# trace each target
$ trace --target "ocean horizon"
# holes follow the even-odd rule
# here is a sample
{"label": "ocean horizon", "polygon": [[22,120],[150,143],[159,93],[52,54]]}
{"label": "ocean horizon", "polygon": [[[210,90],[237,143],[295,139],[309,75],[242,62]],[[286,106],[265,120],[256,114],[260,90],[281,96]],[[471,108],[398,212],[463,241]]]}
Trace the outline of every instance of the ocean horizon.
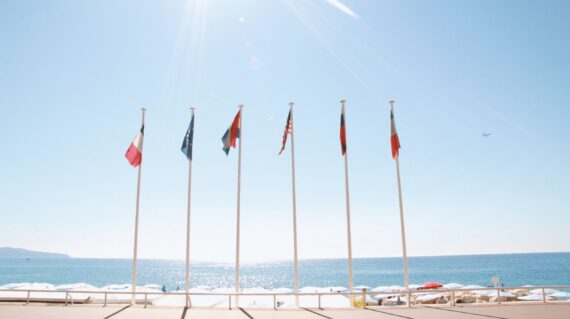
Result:
{"label": "ocean horizon", "polygon": [[[421,284],[428,281],[469,285],[492,286],[492,277],[499,277],[504,286],[541,285],[570,285],[570,252],[550,252],[548,253],[518,253],[438,256],[419,256],[409,257],[409,268],[410,284]],[[116,284],[127,284],[131,282],[132,270],[132,260],[111,258],[19,259],[0,259],[0,286],[21,282],[38,283],[47,283],[55,285],[85,283],[98,287]],[[403,269],[401,257],[381,257],[377,258],[353,258],[354,286],[363,285],[371,287],[396,285],[403,286]],[[293,262],[289,260],[243,263],[240,267],[241,288],[262,288],[269,289],[293,287]],[[347,260],[342,258],[329,258],[325,259],[299,259],[299,278],[301,287],[310,286],[322,287],[347,286]],[[138,285],[164,285],[168,291],[184,287],[185,264],[183,260],[139,259],[138,263],[137,280]],[[233,263],[211,262],[191,262],[191,287],[220,288],[233,287],[235,267]]]}

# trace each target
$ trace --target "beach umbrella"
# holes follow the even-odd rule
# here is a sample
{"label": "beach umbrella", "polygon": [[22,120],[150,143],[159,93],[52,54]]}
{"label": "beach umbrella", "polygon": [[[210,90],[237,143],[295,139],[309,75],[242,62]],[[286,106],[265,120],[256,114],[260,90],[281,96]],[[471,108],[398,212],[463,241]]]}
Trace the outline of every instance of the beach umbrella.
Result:
{"label": "beach umbrella", "polygon": [[414,290],[419,288],[422,286],[415,284],[411,284],[407,286],[410,288],[408,289]]}
{"label": "beach umbrella", "polygon": [[[518,300],[529,301],[543,301],[543,297],[542,295],[533,294],[529,295],[520,297],[517,297]],[[549,300],[553,300],[553,298],[549,296],[545,296],[546,298],[544,299]]]}
{"label": "beach umbrella", "polygon": [[89,284],[85,283],[79,283],[75,284],[69,284],[59,285],[54,288],[59,291],[78,290],[90,291],[94,290],[98,290],[98,288]]}
{"label": "beach umbrella", "polygon": [[129,284],[120,284],[122,285],[116,284],[112,284],[103,287],[100,289],[109,290],[119,290],[130,289],[131,287],[131,285]]}
{"label": "beach umbrella", "polygon": [[[394,285],[390,286],[379,286],[372,289],[366,288],[371,292],[396,292],[403,291],[406,289],[405,288],[400,286]],[[362,290],[361,288],[355,287],[355,289]],[[360,286],[358,287],[362,287],[364,286]]]}
{"label": "beach umbrella", "polygon": [[503,297],[515,297],[517,296],[507,291],[501,291],[497,294],[497,291],[492,291],[487,294],[487,296],[492,297],[496,297],[498,294],[498,296]]}
{"label": "beach umbrella", "polygon": [[163,286],[158,284],[148,284],[143,286],[146,288],[148,288],[157,290],[161,290]]}
{"label": "beach umbrella", "polygon": [[472,289],[485,288],[485,287],[478,285],[465,285],[467,286],[463,286],[462,289]]}
{"label": "beach umbrella", "polygon": [[[485,288],[485,287],[478,285],[467,285],[460,288],[463,290],[478,289]],[[490,292],[492,292],[492,290],[471,290],[471,292],[480,295],[486,295]]]}
{"label": "beach umbrella", "polygon": [[373,297],[375,300],[384,299],[389,299],[394,298],[398,296],[400,296],[399,292],[398,294],[378,294]]}
{"label": "beach umbrella", "polygon": [[477,295],[479,295],[484,296],[482,295],[488,296],[486,295],[492,296],[496,296],[497,293],[496,290],[473,290],[475,291],[470,291]]}
{"label": "beach umbrella", "polygon": [[445,284],[444,283],[443,288],[450,289],[456,289],[464,287],[464,286],[458,283],[447,283],[449,284]]}
{"label": "beach umbrella", "polygon": [[213,289],[209,286],[205,285],[200,285],[195,287],[196,289],[207,290],[211,290]]}
{"label": "beach umbrella", "polygon": [[349,290],[345,287],[337,286],[339,287],[328,287],[324,288],[327,289],[331,292],[343,292]]}
{"label": "beach umbrella", "polygon": [[[544,293],[547,294],[553,294],[561,292],[559,291],[554,289],[548,288],[544,288]],[[529,291],[530,294],[542,295],[543,291],[543,289],[534,289]]]}
{"label": "beach umbrella", "polygon": [[432,301],[437,299],[441,297],[443,295],[436,293],[428,293],[430,294],[425,294],[421,295],[416,298],[417,301]]}
{"label": "beach umbrella", "polygon": [[312,293],[317,292],[322,289],[322,288],[311,286],[307,286],[299,289],[299,292],[306,293]]}
{"label": "beach umbrella", "polygon": [[24,286],[29,286],[32,284],[30,283],[11,283],[0,287],[2,289],[13,289]]}
{"label": "beach umbrella", "polygon": [[434,289],[439,288],[443,286],[443,284],[439,282],[427,282],[418,288],[421,289]]}
{"label": "beach umbrella", "polygon": [[278,293],[289,293],[293,292],[293,290],[289,288],[285,288],[281,287],[283,288],[276,288],[272,290],[271,291],[271,292]]}
{"label": "beach umbrella", "polygon": [[355,290],[359,290],[361,291],[365,289],[368,290],[370,290],[370,287],[369,286],[361,285],[360,286],[356,286],[352,288]]}
{"label": "beach umbrella", "polygon": [[55,290],[55,286],[51,284],[47,283],[32,283],[25,285],[21,285],[13,288],[11,289],[20,290]]}

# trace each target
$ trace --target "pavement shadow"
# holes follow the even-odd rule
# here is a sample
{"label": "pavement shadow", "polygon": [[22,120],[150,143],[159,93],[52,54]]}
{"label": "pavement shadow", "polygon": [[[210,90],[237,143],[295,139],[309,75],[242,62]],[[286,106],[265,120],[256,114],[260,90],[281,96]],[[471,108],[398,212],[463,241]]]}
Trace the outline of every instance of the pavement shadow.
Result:
{"label": "pavement shadow", "polygon": [[415,319],[412,317],[410,317],[402,315],[392,313],[376,309],[368,308],[367,307],[363,309],[367,310],[377,312],[392,316],[401,318],[410,319]]}
{"label": "pavement shadow", "polygon": [[508,319],[508,318],[490,315],[488,315],[476,313],[465,311],[458,310],[454,309],[442,308],[436,307],[424,306],[427,308],[437,310],[453,312],[458,313],[466,314],[476,316],[484,317],[488,318],[501,319]]}
{"label": "pavement shadow", "polygon": [[331,317],[330,317],[318,312],[312,310],[307,308],[302,307],[300,308],[306,311],[310,312],[319,316],[329,319],[335,319]]}
{"label": "pavement shadow", "polygon": [[188,309],[187,307],[184,307],[184,309],[181,316],[181,319],[185,319]]}
{"label": "pavement shadow", "polygon": [[108,319],[113,317],[114,316],[127,309],[130,307],[131,307],[131,305],[127,305],[129,306],[126,306],[111,314],[105,317],[104,319]]}
{"label": "pavement shadow", "polygon": [[239,310],[243,313],[250,319],[254,319],[255,318],[244,309],[242,307],[238,307]]}

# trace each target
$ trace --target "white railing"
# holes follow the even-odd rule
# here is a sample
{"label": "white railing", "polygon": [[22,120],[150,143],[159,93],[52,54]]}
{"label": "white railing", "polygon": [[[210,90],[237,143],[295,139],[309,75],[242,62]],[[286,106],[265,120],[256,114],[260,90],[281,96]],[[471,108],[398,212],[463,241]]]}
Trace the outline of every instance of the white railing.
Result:
{"label": "white railing", "polygon": [[[116,291],[105,291],[83,290],[66,291],[34,289],[0,289],[0,292],[22,293],[26,293],[26,297],[6,297],[0,296],[0,302],[5,301],[25,301],[27,305],[32,301],[43,301],[60,302],[73,305],[75,301],[87,300],[90,298],[82,299],[74,299],[73,295],[83,294],[94,295],[103,295],[103,307],[110,303],[108,299],[108,295],[121,295],[136,296],[144,296],[143,306],[146,308],[149,303],[149,296],[186,296],[190,301],[192,296],[228,296],[228,308],[232,310],[232,297],[237,298],[241,296],[261,296],[273,298],[273,308],[278,309],[277,296],[316,296],[318,308],[322,308],[321,300],[323,296],[350,296],[361,297],[362,303],[362,308],[368,306],[366,300],[368,295],[395,295],[406,296],[406,305],[411,306],[411,300],[413,295],[429,293],[436,293],[449,294],[449,302],[445,302],[454,308],[455,304],[455,297],[457,292],[496,291],[496,304],[505,303],[500,300],[505,297],[501,295],[501,291],[507,291],[519,289],[541,289],[543,303],[554,302],[558,300],[547,300],[548,296],[545,292],[545,289],[570,290],[570,286],[546,286],[516,287],[505,287],[461,288],[456,288],[412,290],[380,291],[382,292],[364,290],[350,292],[346,291],[342,292],[302,292],[298,293],[292,292],[242,292],[238,293],[232,292],[146,292]],[[59,298],[50,299],[48,298],[32,298],[32,293],[65,294],[63,301]],[[112,301],[114,303],[130,303],[129,299],[128,300]]]}

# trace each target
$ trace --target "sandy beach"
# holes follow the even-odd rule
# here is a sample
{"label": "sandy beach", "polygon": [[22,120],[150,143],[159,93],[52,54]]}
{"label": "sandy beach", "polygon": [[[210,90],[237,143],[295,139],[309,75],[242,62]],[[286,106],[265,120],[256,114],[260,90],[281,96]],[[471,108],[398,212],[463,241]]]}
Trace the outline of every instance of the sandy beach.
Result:
{"label": "sandy beach", "polygon": [[[208,289],[204,288],[193,288],[189,290],[190,304],[191,308],[233,308],[237,306],[246,308],[265,309],[324,308],[344,308],[368,306],[404,306],[409,302],[414,306],[451,306],[473,304],[486,304],[548,302],[566,302],[570,299],[569,286],[484,287],[475,285],[464,286],[457,283],[444,284],[431,282],[442,287],[426,289],[419,285],[408,292],[401,286],[382,286],[371,288],[363,286],[350,294],[342,287],[305,287],[300,290],[297,302],[292,289],[282,288],[268,290],[261,288],[243,289],[239,296],[239,305],[233,288]],[[123,285],[111,285],[100,288],[82,283],[56,286],[44,283],[19,283],[0,287],[0,302],[8,302],[78,304],[98,304],[104,306],[111,304],[131,304],[131,286],[127,284]],[[180,307],[186,305],[185,293],[181,291],[163,292],[152,285],[137,287],[136,303],[139,305]],[[351,305],[350,296],[354,297]]]}

